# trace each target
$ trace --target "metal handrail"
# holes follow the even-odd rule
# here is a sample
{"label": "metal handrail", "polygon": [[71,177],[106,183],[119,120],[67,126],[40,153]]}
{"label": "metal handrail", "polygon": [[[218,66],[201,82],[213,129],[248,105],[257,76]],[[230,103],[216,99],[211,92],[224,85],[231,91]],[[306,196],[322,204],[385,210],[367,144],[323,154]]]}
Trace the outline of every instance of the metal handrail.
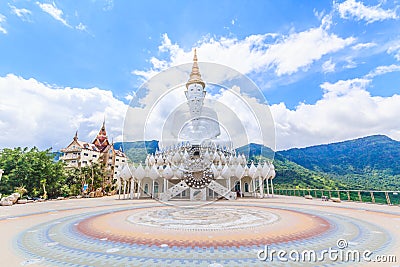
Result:
{"label": "metal handrail", "polygon": [[[313,192],[314,197],[318,198],[317,192],[321,192],[321,199],[324,195],[325,191],[329,196],[329,198],[337,198],[341,200],[348,201],[367,203],[372,203],[392,205],[400,205],[400,191],[382,190],[372,190],[340,189],[326,189],[304,188],[275,188],[275,194],[279,195],[300,196],[310,195],[312,196],[311,192]],[[357,196],[352,198],[350,193],[357,193]],[[341,196],[341,192],[345,196],[343,199]],[[305,194],[306,191],[309,194]],[[358,200],[354,200],[355,197]],[[381,196],[379,199],[379,194]]]}

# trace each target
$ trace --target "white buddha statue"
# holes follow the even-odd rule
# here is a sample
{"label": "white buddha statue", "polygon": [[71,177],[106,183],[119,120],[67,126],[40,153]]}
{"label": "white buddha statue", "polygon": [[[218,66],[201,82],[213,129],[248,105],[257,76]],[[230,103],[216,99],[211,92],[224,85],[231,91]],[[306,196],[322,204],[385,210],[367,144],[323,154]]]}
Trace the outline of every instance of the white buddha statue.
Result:
{"label": "white buddha statue", "polygon": [[191,144],[196,145],[200,144],[203,140],[212,140],[218,137],[221,133],[217,115],[215,111],[207,105],[207,100],[205,100],[206,93],[204,80],[202,80],[198,65],[196,51],[195,49],[192,69],[189,80],[186,84],[185,94],[187,99],[187,105],[181,106],[174,112],[173,119],[172,135],[180,141],[189,141]]}

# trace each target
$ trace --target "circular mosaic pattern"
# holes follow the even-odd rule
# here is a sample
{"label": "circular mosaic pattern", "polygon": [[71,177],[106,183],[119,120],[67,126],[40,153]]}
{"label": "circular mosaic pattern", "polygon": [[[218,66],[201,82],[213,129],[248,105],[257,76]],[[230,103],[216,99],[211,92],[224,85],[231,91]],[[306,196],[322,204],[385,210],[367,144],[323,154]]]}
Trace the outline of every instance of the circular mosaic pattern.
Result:
{"label": "circular mosaic pattern", "polygon": [[[107,238],[108,240],[119,241],[131,244],[158,245],[165,244],[169,246],[187,247],[248,246],[282,242],[310,237],[324,233],[330,228],[330,224],[324,219],[299,212],[258,207],[247,208],[235,207],[219,207],[190,209],[162,207],[115,212],[94,217],[81,221],[77,227],[77,231],[87,236],[95,238]],[[103,232],[106,227],[108,232]]]}
{"label": "circular mosaic pattern", "polygon": [[254,228],[264,226],[276,222],[279,218],[277,214],[268,211],[264,211],[240,208],[218,207],[203,207],[194,209],[170,208],[166,208],[154,210],[144,210],[136,212],[128,217],[127,220],[133,224],[136,225],[155,227],[162,229],[169,229],[193,231],[220,231],[236,229]]}
{"label": "circular mosaic pattern", "polygon": [[[128,208],[114,208],[103,211],[91,212],[64,217],[31,227],[20,234],[15,241],[15,245],[26,260],[20,264],[24,265],[37,264],[47,266],[208,266],[265,266],[270,264],[257,259],[257,252],[267,245],[274,249],[290,250],[295,249],[312,249],[318,251],[336,246],[338,238],[345,238],[352,249],[368,249],[378,254],[384,253],[392,241],[389,234],[380,226],[352,218],[343,214],[333,213],[306,206],[289,207],[285,205],[260,203],[216,203],[212,206],[195,209],[172,208],[156,204],[143,204],[139,202]],[[287,266],[287,262],[275,261],[273,266]],[[347,265],[335,261],[335,265]],[[323,262],[328,265],[333,262]]]}

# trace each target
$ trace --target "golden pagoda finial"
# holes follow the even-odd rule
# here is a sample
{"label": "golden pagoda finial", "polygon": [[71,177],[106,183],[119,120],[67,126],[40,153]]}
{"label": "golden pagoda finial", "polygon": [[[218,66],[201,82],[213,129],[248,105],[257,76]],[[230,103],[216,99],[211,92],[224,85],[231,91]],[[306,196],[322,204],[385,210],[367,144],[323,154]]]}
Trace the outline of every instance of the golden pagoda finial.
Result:
{"label": "golden pagoda finial", "polygon": [[198,50],[194,49],[194,53],[192,70],[190,74],[190,77],[187,83],[186,84],[186,89],[191,84],[197,83],[202,85],[203,89],[205,88],[205,84],[201,77],[201,75],[199,69],[197,55],[197,51]]}

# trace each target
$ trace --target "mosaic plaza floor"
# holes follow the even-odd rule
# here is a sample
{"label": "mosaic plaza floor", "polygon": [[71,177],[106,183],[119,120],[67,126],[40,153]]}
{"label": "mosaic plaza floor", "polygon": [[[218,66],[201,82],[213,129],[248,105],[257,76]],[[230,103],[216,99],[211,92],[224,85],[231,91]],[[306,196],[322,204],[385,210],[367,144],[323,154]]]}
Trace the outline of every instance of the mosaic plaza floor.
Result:
{"label": "mosaic plaza floor", "polygon": [[[150,200],[117,200],[113,197],[90,199],[52,201],[7,207],[0,207],[0,266],[260,266],[400,266],[400,207],[360,203],[336,203],[292,197],[275,196],[274,198],[256,199],[243,199],[235,201],[219,201],[211,203],[193,203],[182,201],[171,201],[169,205]],[[342,253],[348,251],[371,251],[369,263],[362,259],[358,262],[351,258],[329,257],[327,252],[320,260],[321,252],[330,249]],[[305,250],[315,252],[316,258],[310,261],[295,259]],[[373,262],[377,256],[391,256],[392,263]],[[287,252],[280,258],[275,254],[269,254],[273,250]],[[268,253],[269,259],[261,258]],[[380,261],[389,259],[380,257]]]}

